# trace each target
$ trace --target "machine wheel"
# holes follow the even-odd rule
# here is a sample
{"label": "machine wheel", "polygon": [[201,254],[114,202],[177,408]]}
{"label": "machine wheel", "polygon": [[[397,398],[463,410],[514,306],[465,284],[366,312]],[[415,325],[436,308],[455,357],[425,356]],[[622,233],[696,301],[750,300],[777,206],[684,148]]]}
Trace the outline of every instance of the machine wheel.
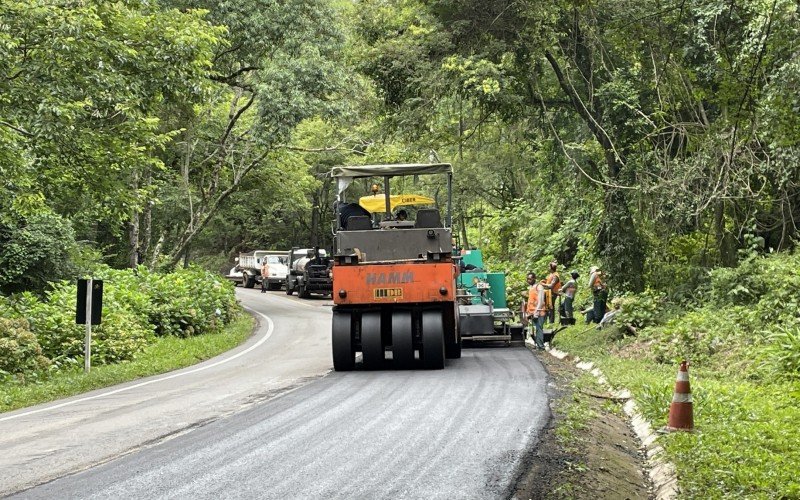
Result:
{"label": "machine wheel", "polygon": [[457,340],[457,336],[456,332],[452,332],[454,333],[448,335],[447,341],[445,344],[445,354],[447,359],[457,359],[461,358],[461,353],[462,347],[461,342]]}
{"label": "machine wheel", "polygon": [[362,314],[361,329],[361,343],[364,368],[369,369],[379,369],[385,360],[385,355],[381,332],[381,316],[380,312],[368,312]]}
{"label": "machine wheel", "polygon": [[424,311],[422,315],[422,350],[421,355],[425,369],[440,369],[444,368],[445,360],[444,337],[442,319],[442,314],[438,311]]}
{"label": "machine wheel", "polygon": [[355,365],[355,351],[353,347],[352,325],[350,313],[334,312],[332,323],[332,348],[334,371],[352,371]]}
{"label": "machine wheel", "polygon": [[412,321],[411,312],[395,312],[392,316],[392,349],[394,364],[396,368],[403,369],[408,369],[412,368],[415,361],[413,344]]}
{"label": "machine wheel", "polygon": [[292,295],[294,291],[293,284],[289,281],[287,280],[286,284],[285,293],[290,296]]}
{"label": "machine wheel", "polygon": [[248,288],[254,288],[255,282],[255,277],[253,276],[248,275],[247,273],[243,273],[243,287]]}
{"label": "machine wheel", "polygon": [[307,291],[305,286],[301,284],[298,288],[298,296],[301,298],[306,299],[310,297],[310,293]]}

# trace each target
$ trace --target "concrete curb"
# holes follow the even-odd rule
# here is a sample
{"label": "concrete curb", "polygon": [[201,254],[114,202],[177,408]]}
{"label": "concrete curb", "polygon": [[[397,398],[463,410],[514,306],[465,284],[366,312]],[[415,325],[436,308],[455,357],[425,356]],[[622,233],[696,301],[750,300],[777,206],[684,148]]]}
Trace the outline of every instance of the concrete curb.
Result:
{"label": "concrete curb", "polygon": [[[603,387],[616,398],[626,399],[623,409],[629,420],[629,424],[638,438],[645,453],[647,473],[653,486],[653,497],[657,500],[670,500],[678,498],[679,491],[678,480],[675,466],[666,460],[663,448],[657,443],[658,435],[653,429],[651,425],[641,414],[635,401],[627,389],[616,390],[608,381],[599,368],[595,367],[593,363],[574,356],[574,361],[577,367],[592,374]],[[571,354],[548,346],[548,353],[560,360],[565,360]],[[535,344],[531,340],[526,340],[526,347],[535,349]]]}

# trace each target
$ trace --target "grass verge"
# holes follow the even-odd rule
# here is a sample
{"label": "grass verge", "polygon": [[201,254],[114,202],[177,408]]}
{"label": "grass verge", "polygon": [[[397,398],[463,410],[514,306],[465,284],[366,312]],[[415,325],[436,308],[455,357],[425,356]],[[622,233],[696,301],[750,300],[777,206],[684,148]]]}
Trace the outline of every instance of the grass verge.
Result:
{"label": "grass verge", "polygon": [[643,474],[641,457],[638,444],[624,417],[620,404],[598,384],[595,378],[566,361],[541,353],[538,357],[550,375],[550,404],[553,417],[541,434],[533,454],[527,463],[527,472],[518,483],[513,498],[533,498],[545,500],[594,500],[598,498],[648,499],[648,486]]}
{"label": "grass verge", "polygon": [[171,336],[161,337],[154,343],[145,348],[134,360],[113,364],[93,367],[89,374],[85,374],[78,366],[75,370],[55,372],[44,378],[24,383],[14,379],[0,382],[0,413],[26,407],[145,377],[154,375],[193,365],[229,350],[243,342],[252,333],[255,320],[248,314],[239,314],[221,333],[209,333],[187,338],[179,338]]}
{"label": "grass verge", "polygon": [[[690,368],[696,432],[668,434],[661,437],[660,442],[678,471],[682,498],[800,498],[800,480],[797,473],[800,468],[800,383],[753,379],[725,368],[727,358],[721,358],[719,363],[709,363],[699,368]],[[656,363],[649,355],[649,345],[634,338],[617,339],[612,331],[589,329],[575,326],[559,334],[554,343],[556,347],[593,362],[601,368],[611,383],[631,390],[642,412],[656,428],[666,425],[678,366]]]}

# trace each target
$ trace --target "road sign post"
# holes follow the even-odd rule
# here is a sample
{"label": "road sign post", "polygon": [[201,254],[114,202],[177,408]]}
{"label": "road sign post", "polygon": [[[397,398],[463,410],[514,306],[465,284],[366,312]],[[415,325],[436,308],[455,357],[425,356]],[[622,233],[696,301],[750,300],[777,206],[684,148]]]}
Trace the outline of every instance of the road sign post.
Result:
{"label": "road sign post", "polygon": [[[84,365],[84,371],[89,374],[91,366],[91,321],[90,319],[85,322],[85,337],[84,356],[85,360]],[[86,296],[85,318],[91,318],[92,307],[92,285],[93,279],[87,280],[85,298]]]}
{"label": "road sign post", "polygon": [[83,279],[78,281],[77,292],[76,324],[85,324],[84,356],[85,360],[84,365],[84,371],[88,373],[91,367],[91,326],[101,324],[103,280]]}

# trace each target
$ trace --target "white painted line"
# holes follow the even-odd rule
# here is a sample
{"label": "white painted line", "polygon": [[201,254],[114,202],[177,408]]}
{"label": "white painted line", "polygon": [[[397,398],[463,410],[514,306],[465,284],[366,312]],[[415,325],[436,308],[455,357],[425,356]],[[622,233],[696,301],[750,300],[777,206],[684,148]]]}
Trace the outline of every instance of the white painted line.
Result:
{"label": "white painted line", "polygon": [[246,306],[242,306],[246,309],[265,318],[268,324],[267,333],[253,345],[246,349],[236,354],[229,357],[210,364],[193,369],[150,380],[133,385],[70,401],[51,406],[0,418],[0,422],[6,421],[31,415],[45,412],[104,397],[142,387],[164,381],[200,372],[223,364],[234,360],[250,352],[260,346],[271,337],[274,330],[274,324],[271,318],[266,315]]}

